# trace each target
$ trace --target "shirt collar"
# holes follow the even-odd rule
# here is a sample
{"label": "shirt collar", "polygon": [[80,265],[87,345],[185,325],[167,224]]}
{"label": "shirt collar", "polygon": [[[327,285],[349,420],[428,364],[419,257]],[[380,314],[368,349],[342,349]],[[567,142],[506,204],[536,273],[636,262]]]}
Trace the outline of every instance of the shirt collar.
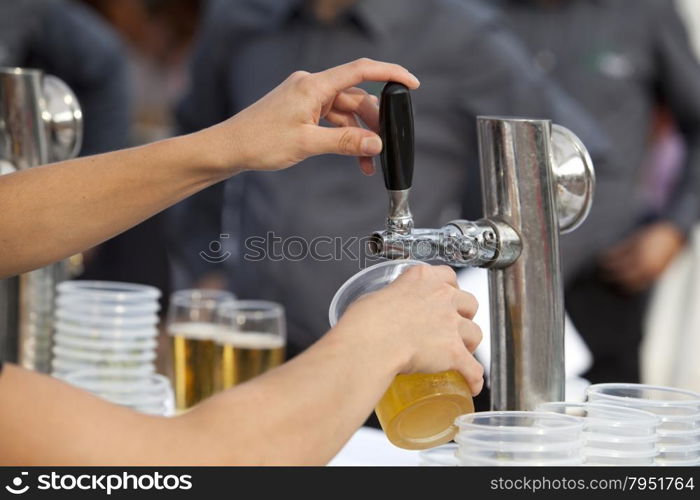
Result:
{"label": "shirt collar", "polygon": [[[381,38],[391,36],[392,28],[406,9],[396,9],[396,0],[359,0],[356,4],[350,7],[345,15],[374,37]],[[281,25],[289,22],[294,19],[304,15],[306,0],[256,0],[259,6],[266,9],[266,12],[275,23]]]}

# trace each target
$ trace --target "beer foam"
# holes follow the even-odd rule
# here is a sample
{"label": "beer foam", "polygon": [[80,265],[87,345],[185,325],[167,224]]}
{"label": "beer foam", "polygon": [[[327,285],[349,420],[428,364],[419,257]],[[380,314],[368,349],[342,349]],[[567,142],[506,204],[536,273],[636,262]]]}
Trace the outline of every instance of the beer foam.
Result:
{"label": "beer foam", "polygon": [[285,346],[285,339],[279,336],[273,334],[261,332],[239,332],[229,330],[219,334],[219,342],[236,348],[253,349],[277,349]]}
{"label": "beer foam", "polygon": [[194,340],[204,340],[217,338],[222,333],[222,328],[218,325],[212,323],[200,322],[179,322],[168,325],[168,335],[182,337]]}

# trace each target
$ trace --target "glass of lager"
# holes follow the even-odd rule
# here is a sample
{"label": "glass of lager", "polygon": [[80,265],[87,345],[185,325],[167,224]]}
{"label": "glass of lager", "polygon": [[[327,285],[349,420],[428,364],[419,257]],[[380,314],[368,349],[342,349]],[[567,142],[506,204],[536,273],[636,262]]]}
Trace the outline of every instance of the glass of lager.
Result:
{"label": "glass of lager", "polygon": [[177,410],[185,410],[213,394],[215,373],[215,340],[220,329],[216,321],[216,312],[221,304],[234,301],[235,297],[231,292],[216,290],[194,289],[175,292],[171,297],[167,323],[167,330],[171,340],[173,367],[173,380]]}
{"label": "glass of lager", "polygon": [[216,388],[220,390],[227,389],[261,374],[283,363],[286,340],[286,329],[284,309],[282,305],[272,302],[257,300],[247,300],[225,303],[220,306],[217,314],[220,331],[217,341],[216,350]]}
{"label": "glass of lager", "polygon": [[[453,421],[460,415],[473,412],[474,408],[469,386],[460,373],[454,370],[432,374],[418,373],[398,374],[375,408],[378,419],[389,440],[398,447],[409,449],[427,449],[450,441],[458,431]],[[380,263],[365,269],[352,277],[337,291],[330,306],[329,319],[332,327],[336,324],[344,312],[355,300],[368,293],[374,292],[391,283],[409,267],[426,264],[422,262],[409,260],[393,260]]]}

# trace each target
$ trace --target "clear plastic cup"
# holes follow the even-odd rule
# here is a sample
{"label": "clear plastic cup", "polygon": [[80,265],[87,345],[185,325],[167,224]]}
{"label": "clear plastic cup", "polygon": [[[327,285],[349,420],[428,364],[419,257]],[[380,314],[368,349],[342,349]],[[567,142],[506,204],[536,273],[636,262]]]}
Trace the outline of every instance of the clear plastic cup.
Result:
{"label": "clear plastic cup", "polygon": [[151,362],[138,367],[130,369],[76,365],[74,366],[69,363],[58,361],[59,369],[56,368],[57,359],[54,361],[52,376],[64,380],[77,372],[92,372],[99,373],[104,380],[111,380],[115,383],[121,383],[125,380],[142,379],[147,378],[151,375],[155,374],[155,365]]}
{"label": "clear plastic cup", "polygon": [[578,466],[583,465],[583,458],[578,456],[574,458],[559,458],[552,460],[538,458],[524,459],[514,459],[510,453],[501,453],[493,458],[476,457],[468,455],[464,455],[458,450],[456,454],[460,466],[497,467],[501,466],[510,467],[530,467],[535,466],[550,467]]}
{"label": "clear plastic cup", "polygon": [[[408,449],[426,449],[446,443],[452,439],[456,432],[453,420],[460,415],[474,411],[470,387],[459,372],[452,370],[446,372],[431,374],[401,374],[396,377],[379,402],[375,409],[379,421],[387,437],[394,445]],[[333,298],[329,312],[330,325],[334,327],[344,312],[354,301],[367,294],[378,290],[391,283],[410,267],[427,264],[418,261],[406,260],[393,260],[374,265],[359,272],[342,285]]]}
{"label": "clear plastic cup", "polygon": [[95,362],[84,360],[79,360],[58,358],[54,358],[52,362],[52,371],[53,375],[61,378],[67,374],[76,371],[80,371],[88,369],[98,369],[106,373],[110,373],[116,376],[124,374],[146,374],[155,372],[155,364],[151,362],[121,361],[114,361],[110,362],[104,361],[99,361]]}
{"label": "clear plastic cup", "polygon": [[507,411],[495,411],[460,416],[456,421],[459,431],[455,439],[459,447],[457,457],[462,465],[485,465],[498,466],[521,465],[578,465],[584,462],[584,441],[583,436],[584,422],[582,418],[547,412]]}
{"label": "clear plastic cup", "polygon": [[658,409],[663,416],[663,408],[676,407],[690,407],[700,411],[700,394],[692,391],[667,387],[638,384],[613,383],[591,385],[587,390],[587,395],[590,401],[601,402],[618,405],[644,409],[648,411],[652,409]]}
{"label": "clear plastic cup", "polygon": [[676,462],[696,461],[700,459],[700,443],[685,445],[660,445],[657,461],[670,465]]}
{"label": "clear plastic cup", "polygon": [[631,408],[604,404],[588,403],[554,402],[539,405],[536,410],[568,415],[582,418],[584,422],[584,434],[585,446],[584,451],[585,463],[592,465],[650,465],[658,452],[657,448],[658,436],[655,431],[660,423],[660,418],[652,413]]}
{"label": "clear plastic cup", "polygon": [[128,341],[143,340],[149,340],[158,336],[158,330],[154,327],[135,329],[105,328],[94,327],[78,326],[65,323],[61,321],[57,321],[55,325],[55,330],[60,333],[65,333],[72,336],[96,340],[106,340],[115,341],[124,340]]}
{"label": "clear plastic cup", "polygon": [[659,417],[653,413],[637,409],[600,403],[556,402],[539,404],[535,411],[546,411],[584,418],[584,429],[590,433],[610,434],[617,437],[626,436],[630,437],[655,435],[657,426],[662,422]]}
{"label": "clear plastic cup", "polygon": [[86,390],[111,402],[145,413],[156,415],[169,416],[174,413],[174,394],[169,379],[159,374],[135,375],[131,376],[124,374],[118,378],[104,373],[100,370],[81,370],[68,375],[63,379],[71,384]]}
{"label": "clear plastic cup", "polygon": [[655,448],[651,450],[632,452],[622,452],[610,449],[594,448],[584,447],[584,464],[592,466],[651,466],[655,465],[655,461],[659,451]]}
{"label": "clear plastic cup", "polygon": [[[656,414],[661,421],[657,429],[658,447],[657,463],[665,465],[683,465],[687,462],[695,460],[696,447],[700,446],[700,394],[691,391],[666,387],[637,384],[598,384],[590,387],[587,392],[589,400],[645,410]],[[700,448],[697,452],[700,458]]]}
{"label": "clear plastic cup", "polygon": [[669,446],[682,446],[700,444],[700,428],[693,428],[695,429],[676,430],[662,429],[658,429],[657,433],[662,444]]}
{"label": "clear plastic cup", "polygon": [[131,303],[139,304],[156,301],[160,298],[161,293],[157,288],[146,285],[119,282],[78,280],[68,280],[57,285],[57,290],[60,296],[69,296],[82,299],[96,303]]}
{"label": "clear plastic cup", "polygon": [[420,461],[420,465],[427,466],[459,466],[459,461],[456,456],[456,453],[458,449],[457,445],[453,443],[449,443],[432,449],[424,450],[419,453]]}
{"label": "clear plastic cup", "polygon": [[154,351],[157,347],[157,341],[151,338],[145,339],[119,339],[101,338],[95,339],[75,336],[62,332],[57,332],[54,337],[54,343],[58,346],[95,351],[133,351],[138,352],[146,350]]}
{"label": "clear plastic cup", "polygon": [[66,324],[76,326],[104,328],[137,329],[152,327],[158,323],[159,319],[156,314],[149,314],[138,316],[105,316],[85,314],[78,314],[74,312],[58,308],[55,315],[58,320]]}
{"label": "clear plastic cup", "polygon": [[96,351],[83,348],[64,347],[57,345],[53,347],[54,356],[59,359],[92,362],[116,363],[121,362],[135,362],[140,363],[153,361],[156,357],[156,353],[153,349],[140,351]]}
{"label": "clear plastic cup", "polygon": [[160,308],[159,302],[155,301],[131,304],[103,302],[87,300],[79,297],[71,296],[59,295],[56,300],[56,308],[75,314],[111,317],[117,316],[130,317],[134,317],[157,314]]}

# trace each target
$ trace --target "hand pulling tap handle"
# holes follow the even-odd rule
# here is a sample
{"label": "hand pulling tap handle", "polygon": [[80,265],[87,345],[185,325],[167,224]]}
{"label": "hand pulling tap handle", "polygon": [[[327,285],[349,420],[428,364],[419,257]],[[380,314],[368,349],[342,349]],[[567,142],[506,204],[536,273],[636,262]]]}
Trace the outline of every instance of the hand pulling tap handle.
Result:
{"label": "hand pulling tap handle", "polygon": [[380,135],[383,142],[383,149],[380,156],[386,188],[390,191],[401,191],[409,189],[412,184],[414,161],[414,133],[412,107],[410,93],[407,87],[397,82],[387,82],[382,91],[380,105]]}

